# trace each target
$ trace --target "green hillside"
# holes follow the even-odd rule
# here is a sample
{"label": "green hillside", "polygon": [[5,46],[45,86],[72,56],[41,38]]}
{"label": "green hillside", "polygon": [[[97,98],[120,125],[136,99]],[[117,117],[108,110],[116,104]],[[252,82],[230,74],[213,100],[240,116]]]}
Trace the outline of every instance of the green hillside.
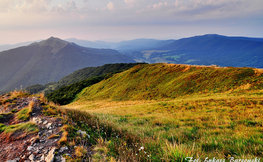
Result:
{"label": "green hillside", "polygon": [[114,64],[106,64],[102,66],[94,67],[87,67],[76,71],[64,77],[57,82],[53,82],[43,85],[38,84],[29,86],[24,89],[30,93],[35,93],[44,92],[46,95],[49,94],[54,91],[59,89],[59,88],[73,84],[90,78],[99,76],[114,72],[114,73],[124,71],[122,70],[126,70],[134,66],[143,63],[118,63]]}
{"label": "green hillside", "polygon": [[126,71],[116,75],[93,86],[85,89],[79,94],[77,100],[84,100],[105,99],[109,98],[115,100],[138,100],[145,99],[149,100],[156,99],[174,98],[195,93],[216,93],[230,91],[244,91],[263,88],[263,75],[257,70],[250,68],[225,68],[201,66],[178,65],[170,64],[151,64],[149,65],[139,65]]}
{"label": "green hillside", "polygon": [[[111,77],[86,88],[79,93],[75,101],[63,107],[85,114],[86,113],[91,114],[97,118],[104,128],[108,130],[105,134],[110,134],[113,126],[115,130],[128,133],[119,140],[118,136],[112,137],[110,144],[107,146],[108,154],[124,161],[130,161],[125,158],[138,159],[134,161],[188,161],[184,158],[191,157],[203,161],[207,158],[213,161],[213,158],[218,159],[223,159],[227,162],[230,157],[237,159],[254,159],[263,157],[263,138],[262,134],[263,118],[263,99],[262,95],[263,81],[262,69],[245,68],[196,66],[167,64],[147,64],[143,65],[138,65],[121,73],[115,74]],[[88,118],[84,120],[89,126],[98,122]],[[113,153],[112,145],[114,145],[118,153]],[[138,137],[141,142],[134,143]],[[134,150],[138,153],[133,153],[129,150]],[[123,155],[123,150],[128,150]]]}

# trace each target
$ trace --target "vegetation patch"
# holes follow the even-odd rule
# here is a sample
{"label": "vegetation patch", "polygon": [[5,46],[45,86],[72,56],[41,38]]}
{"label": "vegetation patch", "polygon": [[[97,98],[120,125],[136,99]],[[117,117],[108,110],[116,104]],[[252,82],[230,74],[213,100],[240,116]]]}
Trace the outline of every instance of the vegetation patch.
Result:
{"label": "vegetation patch", "polygon": [[23,132],[31,134],[37,133],[39,131],[37,127],[37,125],[32,122],[26,122],[28,123],[23,123],[14,125],[6,126],[0,123],[1,131],[7,134],[11,134],[11,135],[17,132]]}

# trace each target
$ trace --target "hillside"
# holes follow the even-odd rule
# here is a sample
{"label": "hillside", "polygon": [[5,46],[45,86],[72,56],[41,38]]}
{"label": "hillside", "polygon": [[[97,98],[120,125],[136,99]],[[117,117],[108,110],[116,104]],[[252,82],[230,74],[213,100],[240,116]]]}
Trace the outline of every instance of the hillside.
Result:
{"label": "hillside", "polygon": [[[63,107],[65,108],[94,115],[103,123],[109,124],[104,127],[109,133],[112,131],[111,126],[129,134],[119,139],[116,135],[117,141],[121,140],[118,151],[122,152],[125,146],[130,147],[126,150],[132,149],[135,145],[138,149],[135,155],[129,151],[115,156],[123,159],[127,158],[138,157],[137,155],[144,155],[144,159],[138,159],[135,161],[185,161],[188,156],[202,161],[208,158],[212,161],[218,159],[230,160],[228,158],[253,160],[263,157],[262,153],[263,149],[262,126],[263,116],[262,112],[263,104],[262,90],[263,86],[263,69],[243,68],[186,65],[172,64],[146,64],[144,65],[138,65],[126,71],[116,74],[109,78],[84,89],[77,97],[75,101]],[[85,119],[89,123],[95,123],[93,120]],[[140,142],[133,144],[138,137]],[[111,151],[111,144],[106,148]]]}
{"label": "hillside", "polygon": [[[32,161],[36,162],[41,161],[49,162],[82,161],[97,161],[106,158],[115,161],[114,157],[103,152],[103,150],[107,144],[100,140],[104,139],[109,140],[115,140],[111,137],[116,137],[116,135],[122,135],[122,133],[117,131],[112,132],[112,134],[104,134],[103,130],[99,130],[99,121],[94,117],[92,117],[88,114],[79,114],[78,111],[63,109],[53,103],[49,103],[43,95],[31,95],[28,93],[21,91],[14,91],[0,96],[0,162],[13,162]],[[84,121],[83,118],[88,119],[93,119],[93,121],[97,121],[95,126],[94,124],[85,122],[91,126],[80,124]],[[111,151],[111,155],[117,153],[116,151]]]}
{"label": "hillside", "polygon": [[109,99],[118,100],[134,100],[149,99],[147,100],[155,99],[174,98],[195,93],[213,93],[224,92],[244,87],[248,87],[248,89],[258,89],[262,88],[263,83],[262,79],[263,75],[261,75],[262,70],[255,70],[251,68],[227,68],[185,65],[167,64],[147,64],[145,65],[139,65],[124,72],[115,75],[107,80],[105,80],[89,88],[84,89],[78,96],[77,100]]}
{"label": "hillside", "polygon": [[117,50],[103,49],[99,49],[82,47],[75,44],[64,41],[57,38],[52,37],[46,40],[45,40],[38,43],[34,43],[28,46],[16,48],[11,50],[0,52],[0,70],[1,74],[0,79],[0,92],[11,90],[16,88],[20,89],[21,84],[24,87],[35,84],[44,84],[57,81],[63,77],[75,71],[85,67],[91,67],[100,66],[109,63],[130,63],[135,62],[131,58],[121,54]]}
{"label": "hillside", "polygon": [[110,73],[115,73],[120,72],[124,70],[126,70],[134,66],[143,63],[118,63],[114,64],[107,64],[102,66],[96,67],[87,67],[76,71],[66,76],[59,80],[60,81],[48,83],[44,85],[37,84],[26,87],[25,90],[30,93],[35,93],[44,92],[46,95],[64,86],[66,86],[85,80],[90,78],[99,76],[104,75]]}
{"label": "hillside", "polygon": [[137,60],[142,61],[149,63],[155,63],[162,62],[187,64],[198,65],[212,65],[212,64],[221,66],[246,67],[253,67],[262,68],[263,66],[262,59],[263,61],[263,39],[256,38],[236,37],[230,37],[213,34],[209,34],[207,35],[197,36],[176,40],[159,48],[158,47],[146,50],[140,51],[135,51],[130,54],[132,56]]}

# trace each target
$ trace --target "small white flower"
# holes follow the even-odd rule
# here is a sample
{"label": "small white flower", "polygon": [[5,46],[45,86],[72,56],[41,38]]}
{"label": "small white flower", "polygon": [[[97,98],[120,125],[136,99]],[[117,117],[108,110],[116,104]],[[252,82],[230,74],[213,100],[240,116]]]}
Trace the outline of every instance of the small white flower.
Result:
{"label": "small white flower", "polygon": [[144,153],[146,154],[145,150]]}
{"label": "small white flower", "polygon": [[136,157],[138,155],[136,152]]}
{"label": "small white flower", "polygon": [[139,148],[142,150],[145,148],[143,146]]}
{"label": "small white flower", "polygon": [[148,157],[150,157],[149,154]]}

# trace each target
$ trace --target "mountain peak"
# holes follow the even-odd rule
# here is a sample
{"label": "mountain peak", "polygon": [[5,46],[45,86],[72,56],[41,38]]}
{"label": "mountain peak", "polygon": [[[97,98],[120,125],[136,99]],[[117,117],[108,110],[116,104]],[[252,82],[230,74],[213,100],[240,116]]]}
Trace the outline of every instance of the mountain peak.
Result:
{"label": "mountain peak", "polygon": [[56,53],[61,49],[65,47],[66,45],[70,44],[69,42],[62,40],[58,38],[56,38],[52,36],[53,37],[51,37],[46,40],[39,42],[39,45],[43,47],[45,46],[46,48],[46,46],[54,48],[50,51],[53,53]]}

